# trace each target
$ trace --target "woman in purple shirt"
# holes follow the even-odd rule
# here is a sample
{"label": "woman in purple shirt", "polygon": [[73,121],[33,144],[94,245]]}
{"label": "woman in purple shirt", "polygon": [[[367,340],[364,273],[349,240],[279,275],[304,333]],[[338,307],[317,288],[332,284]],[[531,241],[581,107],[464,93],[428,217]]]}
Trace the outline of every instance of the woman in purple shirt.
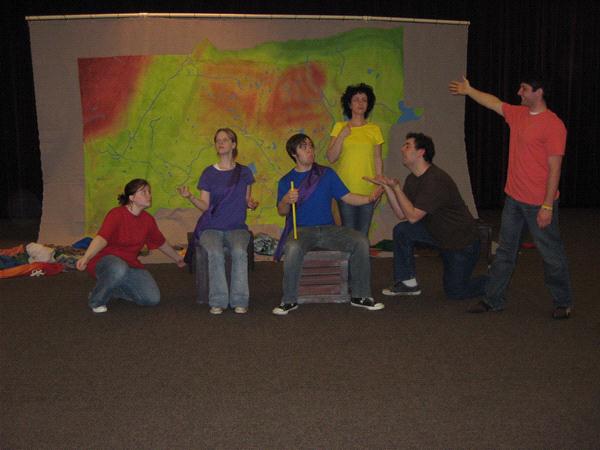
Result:
{"label": "woman in purple shirt", "polygon": [[[211,314],[220,314],[230,306],[238,314],[247,313],[249,298],[247,256],[247,248],[250,236],[246,222],[246,208],[255,209],[259,204],[251,198],[251,185],[255,180],[249,168],[236,162],[238,152],[236,132],[228,128],[219,128],[215,134],[214,139],[218,160],[216,164],[207,167],[201,175],[197,186],[200,191],[200,198],[193,197],[186,185],[178,189],[180,195],[190,200],[201,212],[195,231],[195,241],[207,251],[209,270],[209,302]],[[225,247],[229,250],[232,260],[231,286],[227,285],[224,253]]]}

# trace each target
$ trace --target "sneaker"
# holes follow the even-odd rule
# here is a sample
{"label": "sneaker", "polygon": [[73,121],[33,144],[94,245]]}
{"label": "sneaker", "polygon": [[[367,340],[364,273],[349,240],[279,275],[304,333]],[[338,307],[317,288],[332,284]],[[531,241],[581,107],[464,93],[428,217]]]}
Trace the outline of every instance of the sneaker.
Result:
{"label": "sneaker", "polygon": [[295,310],[299,307],[297,303],[283,303],[273,309],[272,313],[276,315],[286,315],[291,311]]}
{"label": "sneaker", "polygon": [[488,312],[492,310],[492,307],[483,301],[478,301],[478,302],[470,306],[467,310],[468,313],[475,313],[475,314]]}
{"label": "sneaker", "polygon": [[223,308],[219,307],[210,307],[209,312],[214,315],[218,315],[223,313]]}
{"label": "sneaker", "polygon": [[248,308],[239,306],[237,306],[234,308],[234,312],[238,314],[244,314],[248,312]]}
{"label": "sneaker", "polygon": [[101,306],[92,307],[92,311],[97,314],[106,313],[107,311],[107,307],[104,305],[99,305]]}
{"label": "sneaker", "polygon": [[556,307],[554,310],[552,315],[553,319],[561,320],[562,319],[568,319],[570,316],[571,308],[567,307]]}
{"label": "sneaker", "polygon": [[407,296],[416,296],[422,294],[419,286],[410,287],[406,285],[401,281],[399,281],[392,286],[388,288],[382,289],[382,294],[388,296],[400,296],[398,295]]}
{"label": "sneaker", "polygon": [[360,307],[364,308],[368,310],[381,310],[386,306],[382,303],[378,302],[376,303],[373,298],[369,297],[363,297],[361,298],[351,298],[351,305],[353,306]]}

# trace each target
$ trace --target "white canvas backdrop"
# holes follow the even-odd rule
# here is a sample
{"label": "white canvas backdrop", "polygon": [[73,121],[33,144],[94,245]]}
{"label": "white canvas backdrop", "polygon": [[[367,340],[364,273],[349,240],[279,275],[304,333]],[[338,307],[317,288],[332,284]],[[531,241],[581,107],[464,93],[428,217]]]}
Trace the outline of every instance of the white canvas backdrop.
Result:
{"label": "white canvas backdrop", "polygon": [[[423,107],[425,112],[419,120],[397,124],[386,138],[389,151],[384,163],[386,175],[404,178],[408,172],[402,165],[399,150],[407,131],[420,131],[432,136],[436,145],[435,163],[449,172],[456,182],[471,212],[477,217],[469,179],[464,142],[464,100],[447,94],[448,81],[466,73],[467,28],[465,24],[395,22],[354,20],[259,18],[158,18],[135,17],[127,18],[40,20],[29,21],[44,188],[43,210],[39,238],[42,243],[71,244],[84,236],[84,164],[81,108],[77,58],[140,55],[189,54],[202,40],[207,39],[221,50],[249,48],[264,42],[328,37],[351,29],[368,27],[389,28],[401,26],[404,30],[404,103],[410,107]],[[185,243],[185,232],[194,228],[197,212],[190,209],[155,214],[169,242]],[[372,242],[391,237],[391,231],[397,221],[388,206],[380,205],[373,219],[380,225],[371,236]]]}

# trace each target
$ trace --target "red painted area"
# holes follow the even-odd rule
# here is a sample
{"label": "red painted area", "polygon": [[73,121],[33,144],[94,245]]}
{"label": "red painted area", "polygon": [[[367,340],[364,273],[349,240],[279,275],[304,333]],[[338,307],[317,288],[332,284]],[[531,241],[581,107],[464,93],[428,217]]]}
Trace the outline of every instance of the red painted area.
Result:
{"label": "red painted area", "polygon": [[322,115],[318,113],[322,100],[322,91],[325,84],[326,76],[324,70],[315,63],[309,63],[286,70],[275,84],[273,92],[269,99],[265,113],[266,120],[274,127],[304,127],[311,123],[323,120]]}
{"label": "red painted area", "polygon": [[123,57],[97,58],[78,59],[83,122],[83,136],[86,141],[111,129],[118,121],[136,91],[137,84],[151,60],[150,56],[127,56]]}

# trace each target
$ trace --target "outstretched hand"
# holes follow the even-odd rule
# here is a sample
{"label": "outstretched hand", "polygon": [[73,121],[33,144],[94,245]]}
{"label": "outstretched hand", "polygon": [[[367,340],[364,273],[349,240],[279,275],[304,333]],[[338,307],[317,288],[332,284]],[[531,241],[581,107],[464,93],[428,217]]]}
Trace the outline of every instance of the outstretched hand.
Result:
{"label": "outstretched hand", "polygon": [[461,81],[451,81],[449,84],[449,92],[453,95],[467,95],[467,93],[471,86],[470,85],[469,81],[463,76]]}
{"label": "outstretched hand", "polygon": [[177,187],[178,194],[179,193],[183,198],[190,199],[188,198],[192,195],[191,194],[187,186],[183,185],[185,186]]}
{"label": "outstretched hand", "polygon": [[400,184],[399,180],[394,178],[389,178],[382,175],[378,175],[377,177],[373,178],[365,176],[362,178],[365,180],[375,184],[384,188],[387,187],[392,187],[396,186]]}

